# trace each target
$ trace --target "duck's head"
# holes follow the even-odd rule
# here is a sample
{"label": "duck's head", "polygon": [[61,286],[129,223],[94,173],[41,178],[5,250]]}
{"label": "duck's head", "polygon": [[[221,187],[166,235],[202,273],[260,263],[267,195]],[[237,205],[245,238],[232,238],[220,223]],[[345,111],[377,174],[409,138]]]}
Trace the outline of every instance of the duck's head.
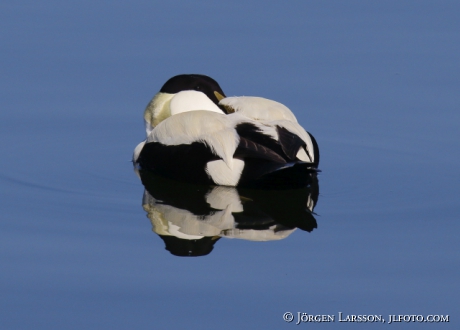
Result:
{"label": "duck's head", "polygon": [[218,112],[224,114],[226,109],[219,107],[218,102],[225,97],[225,95],[218,83],[213,79],[205,75],[197,74],[182,74],[173,77],[168,80],[150,102],[146,108],[144,114],[144,118],[146,122],[147,136],[155,126],[165,119],[173,115],[183,112],[198,110],[204,110]]}

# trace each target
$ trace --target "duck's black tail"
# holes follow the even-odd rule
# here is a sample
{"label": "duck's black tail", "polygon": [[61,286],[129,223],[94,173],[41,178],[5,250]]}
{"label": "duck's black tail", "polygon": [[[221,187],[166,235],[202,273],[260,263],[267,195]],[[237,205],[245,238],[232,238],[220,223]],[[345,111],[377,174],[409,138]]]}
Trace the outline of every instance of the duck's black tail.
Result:
{"label": "duck's black tail", "polygon": [[315,178],[318,171],[311,163],[301,162],[294,162],[282,164],[267,163],[265,164],[255,161],[247,161],[238,185],[244,187],[271,189],[277,189],[298,188],[303,187],[311,183],[314,176]]}

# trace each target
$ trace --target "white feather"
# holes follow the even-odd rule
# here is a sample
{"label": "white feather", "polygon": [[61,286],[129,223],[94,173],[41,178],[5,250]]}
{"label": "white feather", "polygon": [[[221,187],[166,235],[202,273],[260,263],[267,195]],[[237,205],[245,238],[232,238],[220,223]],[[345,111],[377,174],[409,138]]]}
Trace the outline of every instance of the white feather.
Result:
{"label": "white feather", "polygon": [[139,156],[146,142],[147,141],[142,141],[144,142],[139,143],[134,150],[132,162],[136,163]]}
{"label": "white feather", "polygon": [[186,112],[198,110],[203,110],[215,112],[223,114],[223,111],[202,92],[187,90],[175,94],[170,103],[170,112],[171,116],[181,113]]}
{"label": "white feather", "polygon": [[242,97],[228,97],[223,99],[219,102],[221,105],[228,106],[243,116],[259,121],[272,120],[288,120],[296,123],[297,119],[289,108],[278,102],[269,99],[258,97],[240,96]]}
{"label": "white feather", "polygon": [[206,171],[215,183],[219,185],[230,186],[236,186],[238,183],[244,168],[244,161],[237,159],[231,159],[231,166],[228,166],[228,164],[222,160],[218,160],[212,161],[207,163],[206,167]]}
{"label": "white feather", "polygon": [[147,137],[149,135],[155,126],[165,119],[171,116],[169,104],[171,100],[175,94],[161,93],[161,92],[156,94],[147,106],[144,112],[144,117]]}
{"label": "white feather", "polygon": [[312,162],[312,161],[304,149],[300,148],[296,155],[296,159],[297,158],[302,161],[308,162]]}

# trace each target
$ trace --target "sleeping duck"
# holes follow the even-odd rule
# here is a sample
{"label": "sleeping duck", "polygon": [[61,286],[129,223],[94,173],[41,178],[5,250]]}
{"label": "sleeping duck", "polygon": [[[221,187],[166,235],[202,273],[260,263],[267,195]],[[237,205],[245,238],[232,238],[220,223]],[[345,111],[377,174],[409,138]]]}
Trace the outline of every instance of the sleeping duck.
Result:
{"label": "sleeping duck", "polygon": [[142,170],[149,170],[173,179],[204,184],[274,188],[305,186],[316,173],[319,161],[319,150],[315,139],[299,125],[294,115],[286,106],[274,101],[257,97],[226,97],[216,80],[204,75],[192,74],[177,75],[168,80],[147,106],[144,115],[147,138],[135,148],[133,158],[134,165]]}

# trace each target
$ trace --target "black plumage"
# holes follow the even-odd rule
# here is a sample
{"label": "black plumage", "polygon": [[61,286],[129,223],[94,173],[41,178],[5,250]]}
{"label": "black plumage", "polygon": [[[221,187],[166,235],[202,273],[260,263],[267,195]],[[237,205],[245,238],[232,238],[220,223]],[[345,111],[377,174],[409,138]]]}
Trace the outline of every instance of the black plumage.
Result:
{"label": "black plumage", "polygon": [[138,158],[138,163],[142,169],[150,170],[154,172],[173,179],[183,181],[207,184],[212,184],[214,183],[204,170],[206,164],[210,161],[219,159],[204,143],[196,142],[190,144],[174,145],[170,146],[155,142],[150,142],[145,144]]}

